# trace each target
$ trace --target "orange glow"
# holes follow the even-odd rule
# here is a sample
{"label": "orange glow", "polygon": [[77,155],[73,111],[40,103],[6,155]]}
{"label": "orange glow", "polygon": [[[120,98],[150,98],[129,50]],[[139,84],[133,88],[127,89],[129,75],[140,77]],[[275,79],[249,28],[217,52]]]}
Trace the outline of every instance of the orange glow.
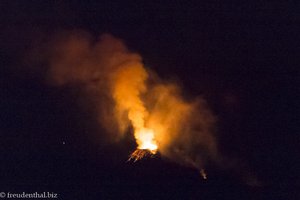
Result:
{"label": "orange glow", "polygon": [[[98,40],[91,40],[92,36],[87,33],[77,32],[66,34],[54,38],[49,50],[36,57],[48,63],[50,67],[47,71],[47,82],[57,86],[72,86],[77,87],[81,90],[80,94],[89,101],[88,108],[93,108],[93,114],[95,113],[102,127],[106,129],[107,137],[113,142],[122,141],[121,139],[132,130],[138,148],[133,152],[129,160],[136,161],[146,156],[152,156],[159,151],[160,155],[182,164],[197,167],[200,171],[205,165],[208,160],[218,160],[217,146],[214,134],[215,118],[203,97],[199,96],[194,99],[185,99],[180,85],[175,81],[162,80],[155,72],[145,66],[140,55],[129,50],[121,40],[107,34],[102,35]],[[205,170],[199,172],[206,178]]]}
{"label": "orange glow", "polygon": [[158,147],[154,138],[154,134],[153,130],[145,128],[143,128],[135,133],[135,136],[137,140],[138,145],[138,149],[145,149],[149,150],[153,153],[155,153]]}
{"label": "orange glow", "polygon": [[134,136],[138,145],[137,149],[149,150],[152,154],[156,153],[158,147],[155,139],[155,135],[153,130],[145,127],[145,122],[149,114],[149,113],[144,104],[145,104],[141,97],[143,93],[147,92],[147,88],[145,82],[148,77],[148,75],[145,69],[141,64],[137,63],[131,63],[125,65],[121,68],[114,74],[113,81],[113,96],[117,104],[116,109],[117,116],[120,120],[121,124],[125,121],[121,118],[126,114],[134,129]]}

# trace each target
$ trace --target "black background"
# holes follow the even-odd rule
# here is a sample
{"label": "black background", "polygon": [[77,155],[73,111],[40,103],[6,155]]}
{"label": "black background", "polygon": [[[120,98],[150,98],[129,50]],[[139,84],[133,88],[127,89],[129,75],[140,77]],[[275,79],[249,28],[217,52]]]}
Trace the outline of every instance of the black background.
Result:
{"label": "black background", "polygon": [[[299,96],[299,25],[300,21],[299,6],[295,1],[270,2],[264,1],[234,2],[212,1],[208,3],[195,1],[150,1],[122,2],[108,1],[0,1],[0,8],[0,61],[0,112],[0,190],[14,192],[31,192],[50,191],[58,193],[60,199],[218,199],[297,199],[299,187],[299,131],[298,126]],[[119,144],[108,144],[104,141],[103,132],[98,126],[94,116],[79,106],[75,92],[67,88],[59,88],[48,86],[43,77],[29,72],[25,56],[37,42],[42,42],[43,35],[50,35],[61,30],[81,29],[88,31],[96,37],[102,33],[110,33],[124,40],[129,47],[143,56],[145,65],[155,70],[161,77],[180,80],[187,96],[203,95],[218,118],[217,133],[220,150],[225,156],[239,160],[237,166],[244,166],[259,180],[259,184],[246,185],[239,170],[226,170],[215,167],[208,168],[208,181],[202,180],[197,170],[180,166],[162,158],[158,155],[133,164],[126,162],[128,154],[134,149],[134,143],[129,138]]]}

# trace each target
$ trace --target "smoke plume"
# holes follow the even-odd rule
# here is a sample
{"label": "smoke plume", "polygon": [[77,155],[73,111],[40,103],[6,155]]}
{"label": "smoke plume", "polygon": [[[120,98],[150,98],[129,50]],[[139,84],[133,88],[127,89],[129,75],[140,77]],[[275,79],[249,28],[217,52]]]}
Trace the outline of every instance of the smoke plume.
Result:
{"label": "smoke plume", "polygon": [[47,79],[49,83],[58,86],[70,85],[81,88],[83,98],[91,99],[95,103],[100,125],[106,129],[108,134],[112,134],[114,138],[121,138],[132,129],[138,148],[158,149],[161,155],[179,163],[196,167],[200,169],[209,161],[217,159],[217,149],[213,131],[215,120],[204,99],[200,97],[188,101],[183,98],[181,89],[176,83],[162,80],[152,71],[144,66],[141,56],[130,51],[121,40],[107,34],[101,35],[97,40],[85,32],[63,33],[51,41],[51,45],[47,45],[42,61],[47,64]]}

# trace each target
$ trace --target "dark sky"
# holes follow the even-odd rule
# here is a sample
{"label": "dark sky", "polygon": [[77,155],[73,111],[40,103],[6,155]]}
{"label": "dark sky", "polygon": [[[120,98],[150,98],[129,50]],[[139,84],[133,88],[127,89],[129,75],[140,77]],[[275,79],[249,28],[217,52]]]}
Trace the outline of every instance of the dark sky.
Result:
{"label": "dark sky", "polygon": [[[173,1],[168,3],[160,1],[138,1],[129,3],[112,1],[0,1],[0,111],[0,190],[14,192],[29,192],[50,191],[58,193],[62,199],[206,199],[296,199],[300,188],[299,171],[299,85],[299,28],[300,21],[299,4],[294,1],[270,2],[262,1],[245,3],[216,1],[205,2],[191,1]],[[245,183],[239,170],[226,170],[213,166],[207,169],[210,178],[204,182],[196,170],[177,165],[158,156],[152,159],[145,159],[136,164],[126,163],[127,156],[134,148],[134,143],[129,139],[119,144],[108,145],[101,136],[103,131],[98,125],[94,116],[79,106],[76,91],[65,88],[58,88],[47,85],[44,81],[44,77],[31,71],[26,58],[33,47],[44,42],[45,38],[60,31],[81,29],[89,32],[96,37],[102,33],[110,33],[124,40],[131,50],[141,53],[146,65],[155,70],[162,78],[174,78],[181,81],[186,96],[204,95],[218,119],[216,130],[221,151],[225,156],[238,160],[239,165],[255,174],[260,183],[259,186],[250,186]]]}

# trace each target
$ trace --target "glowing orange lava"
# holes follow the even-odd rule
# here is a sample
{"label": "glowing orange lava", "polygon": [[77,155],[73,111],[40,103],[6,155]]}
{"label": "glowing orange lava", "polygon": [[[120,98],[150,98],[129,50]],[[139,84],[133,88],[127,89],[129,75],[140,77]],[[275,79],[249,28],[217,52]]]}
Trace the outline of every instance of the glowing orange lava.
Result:
{"label": "glowing orange lava", "polygon": [[131,154],[128,160],[128,161],[133,160],[135,163],[138,159],[139,160],[148,155],[152,155],[156,153],[158,148],[157,144],[154,138],[154,131],[151,129],[145,128],[143,128],[139,130],[134,133],[138,145],[137,149]]}
{"label": "glowing orange lava", "polygon": [[135,133],[136,141],[137,139],[138,149],[143,149],[151,151],[153,153],[155,153],[156,152],[158,147],[156,142],[154,138],[154,131],[151,129],[144,128],[140,130],[139,130]]}

